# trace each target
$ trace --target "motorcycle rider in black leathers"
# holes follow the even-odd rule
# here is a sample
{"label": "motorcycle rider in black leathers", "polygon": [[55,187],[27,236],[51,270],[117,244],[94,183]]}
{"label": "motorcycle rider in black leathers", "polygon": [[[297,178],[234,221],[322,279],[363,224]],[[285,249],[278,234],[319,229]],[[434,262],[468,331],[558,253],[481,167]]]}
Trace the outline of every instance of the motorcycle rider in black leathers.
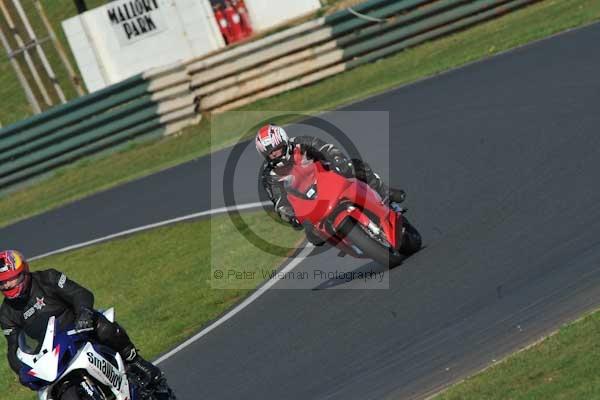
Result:
{"label": "motorcycle rider in black leathers", "polygon": [[[12,250],[0,252],[0,288],[5,298],[0,308],[0,325],[7,340],[8,348],[7,353],[8,361],[12,370],[20,376],[20,371],[23,366],[16,354],[19,344],[19,335],[24,333],[31,338],[41,342],[44,338],[49,317],[55,316],[62,329],[89,330],[97,342],[119,352],[126,364],[129,371],[134,371],[142,375],[146,384],[157,382],[163,376],[158,368],[141,357],[125,331],[119,324],[111,322],[100,313],[94,310],[94,296],[90,291],[71,280],[65,274],[53,269],[30,272],[28,263],[19,252]],[[35,391],[39,388],[29,387]]]}
{"label": "motorcycle rider in black leathers", "polygon": [[[272,124],[268,124],[260,129],[255,138],[256,149],[265,159],[261,179],[264,187],[278,214],[282,219],[298,229],[301,227],[295,217],[295,213],[287,198],[284,186],[280,179],[288,174],[293,162],[292,157],[293,149],[298,147],[307,158],[316,161],[320,161],[334,171],[346,177],[354,177],[366,183],[380,195],[384,202],[391,203],[401,203],[405,198],[404,190],[387,187],[379,175],[375,174],[367,163],[359,159],[348,159],[340,149],[336,148],[333,144],[329,144],[318,138],[309,136],[300,136],[290,138],[282,127]],[[325,242],[307,226],[306,233],[308,241],[316,245],[321,245]]]}

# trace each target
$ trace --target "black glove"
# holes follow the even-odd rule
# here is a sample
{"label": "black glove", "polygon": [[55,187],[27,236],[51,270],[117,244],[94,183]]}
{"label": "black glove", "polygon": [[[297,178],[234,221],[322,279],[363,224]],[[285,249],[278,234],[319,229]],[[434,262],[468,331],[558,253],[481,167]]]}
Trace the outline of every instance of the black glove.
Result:
{"label": "black glove", "polygon": [[86,307],[82,307],[79,312],[75,321],[75,330],[79,331],[86,330],[95,329],[97,320],[97,316],[94,311]]}

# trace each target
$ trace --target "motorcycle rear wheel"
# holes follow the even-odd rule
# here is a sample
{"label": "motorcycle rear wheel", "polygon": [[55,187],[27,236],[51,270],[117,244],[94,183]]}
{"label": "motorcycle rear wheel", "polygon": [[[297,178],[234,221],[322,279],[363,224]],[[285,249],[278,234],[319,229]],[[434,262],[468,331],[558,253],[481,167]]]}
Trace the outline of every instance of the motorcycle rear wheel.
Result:
{"label": "motorcycle rear wheel", "polygon": [[420,234],[414,226],[404,217],[403,225],[404,231],[401,245],[399,251],[402,255],[409,256],[419,251],[422,247],[422,238]]}

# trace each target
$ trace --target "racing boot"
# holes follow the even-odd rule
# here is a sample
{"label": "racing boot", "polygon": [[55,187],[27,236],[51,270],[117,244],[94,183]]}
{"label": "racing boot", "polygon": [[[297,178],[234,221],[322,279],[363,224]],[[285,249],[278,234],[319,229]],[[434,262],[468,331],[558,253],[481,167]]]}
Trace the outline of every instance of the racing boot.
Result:
{"label": "racing boot", "polygon": [[384,203],[390,205],[393,203],[399,204],[403,202],[406,198],[406,194],[404,190],[400,189],[392,188],[386,185],[381,178],[377,174],[373,174],[374,178],[368,183],[381,197]]}
{"label": "racing boot", "polygon": [[128,351],[128,355],[125,359],[127,366],[128,371],[133,370],[136,374],[141,375],[140,377],[145,387],[146,386],[151,386],[156,384],[160,382],[162,378],[162,373],[160,369],[148,361],[141,357],[135,348],[133,348]]}
{"label": "racing boot", "polygon": [[392,187],[388,188],[389,198],[390,203],[392,202],[397,203],[401,203],[405,200],[406,196],[406,192],[402,189],[390,188]]}

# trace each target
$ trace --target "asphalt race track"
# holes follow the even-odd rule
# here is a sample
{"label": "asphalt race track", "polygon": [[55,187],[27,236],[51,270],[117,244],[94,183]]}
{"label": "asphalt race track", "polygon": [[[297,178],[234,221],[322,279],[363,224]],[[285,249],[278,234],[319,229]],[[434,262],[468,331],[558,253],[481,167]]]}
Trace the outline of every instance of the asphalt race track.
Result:
{"label": "asphalt race track", "polygon": [[[362,114],[333,114],[329,116],[344,130],[375,169],[391,174],[390,181],[408,190],[409,217],[424,235],[426,248],[389,273],[389,290],[361,290],[362,282],[333,280],[311,287],[317,290],[271,290],[223,325],[161,364],[181,399],[397,399],[420,398],[487,365],[600,304],[600,111],[600,53],[594,50],[600,41],[600,24],[595,24],[351,105],[345,111],[389,111],[391,152],[385,144],[385,118],[372,122]],[[223,205],[220,188],[227,150],[209,160],[204,158],[109,191],[1,230],[2,247],[16,246],[33,255],[119,231]],[[236,183],[237,203],[255,201],[258,160],[249,148],[242,158]],[[361,261],[337,257],[334,250],[307,259],[295,270],[310,271],[319,268],[347,270],[373,268]],[[305,126],[291,126],[292,134],[304,133]],[[283,281],[275,287],[289,288],[290,282]],[[208,186],[215,195],[209,198]]]}

